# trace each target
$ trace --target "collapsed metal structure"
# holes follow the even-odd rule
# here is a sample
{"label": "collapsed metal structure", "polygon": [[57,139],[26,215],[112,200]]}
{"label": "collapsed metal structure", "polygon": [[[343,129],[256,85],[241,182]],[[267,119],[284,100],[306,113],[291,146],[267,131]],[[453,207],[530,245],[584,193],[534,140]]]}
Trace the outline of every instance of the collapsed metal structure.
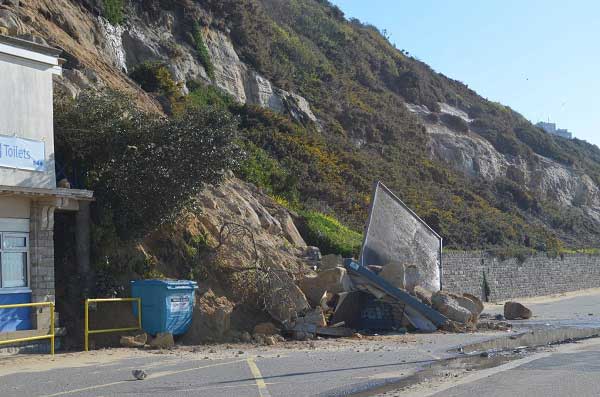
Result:
{"label": "collapsed metal structure", "polygon": [[418,284],[431,291],[439,291],[441,287],[442,257],[442,238],[379,180],[375,185],[369,212],[369,216],[360,255],[360,264],[364,266],[374,265],[383,266],[393,262],[417,266],[419,273]]}

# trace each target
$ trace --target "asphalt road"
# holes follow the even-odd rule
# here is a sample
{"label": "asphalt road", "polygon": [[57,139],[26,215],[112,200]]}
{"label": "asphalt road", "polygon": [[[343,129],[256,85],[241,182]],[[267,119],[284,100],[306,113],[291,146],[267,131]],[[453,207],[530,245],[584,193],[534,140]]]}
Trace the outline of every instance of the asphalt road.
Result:
{"label": "asphalt road", "polygon": [[[9,365],[0,366],[0,396],[181,396],[317,396],[334,396],[347,394],[398,380],[412,373],[423,366],[450,355],[447,350],[469,340],[489,338],[489,335],[437,335],[405,336],[419,340],[414,343],[400,343],[385,339],[352,341],[317,341],[300,345],[260,348],[238,345],[214,355],[207,353],[208,346],[203,351],[169,352],[162,354],[138,352],[132,357],[123,356],[102,360],[90,353],[76,353],[74,361],[64,364],[59,354],[53,362],[38,362],[35,367],[21,363],[20,368],[11,369]],[[132,369],[143,369],[149,374],[146,380],[133,380]]]}
{"label": "asphalt road", "polygon": [[576,396],[580,397],[600,395],[600,341],[593,340],[588,343],[571,346],[565,351],[561,349],[553,353],[540,355],[541,357],[504,371],[500,367],[498,372],[490,376],[447,389],[434,394],[420,394],[441,397],[485,396],[490,397],[502,396],[529,397],[539,396],[548,397]]}

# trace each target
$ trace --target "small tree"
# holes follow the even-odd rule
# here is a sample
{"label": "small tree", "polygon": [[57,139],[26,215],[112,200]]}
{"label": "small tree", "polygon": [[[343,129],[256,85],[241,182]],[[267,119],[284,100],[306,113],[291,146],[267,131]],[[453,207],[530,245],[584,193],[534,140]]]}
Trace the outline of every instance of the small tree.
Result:
{"label": "small tree", "polygon": [[138,238],[174,216],[206,185],[218,182],[226,170],[236,168],[242,152],[235,143],[237,132],[237,122],[229,113],[215,108],[191,109],[175,118],[168,119],[145,113],[137,109],[131,99],[119,93],[106,91],[99,93],[84,93],[77,100],[63,99],[57,101],[55,123],[56,146],[58,161],[73,171],[77,170],[86,187],[94,190],[97,198],[96,211],[104,219],[110,216],[120,238],[126,240]]}

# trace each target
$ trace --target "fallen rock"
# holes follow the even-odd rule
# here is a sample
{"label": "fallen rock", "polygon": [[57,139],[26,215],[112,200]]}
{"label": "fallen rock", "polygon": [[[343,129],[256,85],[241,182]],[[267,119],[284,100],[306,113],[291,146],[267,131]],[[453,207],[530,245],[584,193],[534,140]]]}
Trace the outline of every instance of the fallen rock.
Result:
{"label": "fallen rock", "polygon": [[295,322],[294,327],[301,325],[308,324],[323,327],[327,325],[322,308],[318,307],[310,311],[309,311],[302,317],[297,318]]}
{"label": "fallen rock", "polygon": [[530,309],[521,304],[517,302],[510,301],[505,303],[504,308],[504,316],[507,320],[528,319],[532,317],[532,313]]}
{"label": "fallen rock", "polygon": [[198,344],[204,342],[220,341],[230,331],[230,319],[234,306],[226,297],[218,297],[210,288],[205,294],[196,294],[196,305],[194,305],[192,323],[189,329],[183,337],[183,342],[187,344]]}
{"label": "fallen rock", "polygon": [[433,293],[425,288],[420,286],[415,286],[414,291],[415,294],[417,298],[418,298],[425,304],[432,306],[432,301]]}
{"label": "fallen rock", "polygon": [[325,292],[334,293],[332,294],[350,291],[354,288],[345,268],[334,267],[336,268],[320,271],[316,276],[303,278],[299,283],[299,287],[305,295],[312,307],[318,306]]}
{"label": "fallen rock", "polygon": [[252,336],[247,332],[242,332],[242,334],[240,336],[240,340],[245,343],[250,343],[252,340]]}
{"label": "fallen rock", "polygon": [[333,269],[337,267],[343,267],[343,259],[341,255],[330,254],[322,256],[319,268],[321,271],[326,270]]}
{"label": "fallen rock", "polygon": [[405,270],[406,266],[404,264],[395,262],[391,262],[383,266],[383,267],[379,275],[381,277],[397,288],[404,289],[405,287]]}
{"label": "fallen rock", "polygon": [[159,349],[169,349],[175,346],[174,340],[172,334],[168,332],[158,333],[155,338],[152,339],[149,344],[152,348]]}
{"label": "fallen rock", "polygon": [[296,227],[291,216],[287,213],[280,215],[279,218],[282,230],[286,239],[292,244],[297,247],[302,248],[307,246],[304,240],[301,236]]}
{"label": "fallen rock", "polygon": [[471,314],[471,318],[470,322],[474,324],[477,323],[480,314],[479,307],[473,300],[465,296],[454,295],[450,294],[458,303],[462,307],[468,310]]}
{"label": "fallen rock", "polygon": [[444,315],[449,319],[462,324],[470,323],[472,318],[472,312],[469,310],[461,306],[455,298],[450,294],[443,291],[439,291],[432,295],[432,307]]}
{"label": "fallen rock", "polygon": [[136,380],[143,380],[147,378],[147,374],[144,370],[138,369],[134,369],[136,370],[132,370],[132,374]]}
{"label": "fallen rock", "polygon": [[473,301],[476,306],[479,317],[480,316],[484,309],[484,305],[480,298],[479,298],[474,295],[467,293],[463,293],[463,296],[470,299],[472,301]]}
{"label": "fallen rock", "polygon": [[279,331],[277,328],[273,323],[269,322],[264,322],[266,323],[261,323],[257,324],[254,328],[254,333],[256,334],[271,335],[277,334]]}
{"label": "fallen rock", "polygon": [[120,341],[121,346],[126,347],[133,348],[140,347],[144,347],[147,341],[147,336],[146,332],[136,336],[121,336]]}
{"label": "fallen rock", "polygon": [[286,323],[292,321],[299,313],[308,309],[311,307],[307,298],[300,288],[291,281],[282,281],[279,286],[274,284],[272,287],[273,289],[267,303],[267,311],[271,316],[272,318],[281,323]]}

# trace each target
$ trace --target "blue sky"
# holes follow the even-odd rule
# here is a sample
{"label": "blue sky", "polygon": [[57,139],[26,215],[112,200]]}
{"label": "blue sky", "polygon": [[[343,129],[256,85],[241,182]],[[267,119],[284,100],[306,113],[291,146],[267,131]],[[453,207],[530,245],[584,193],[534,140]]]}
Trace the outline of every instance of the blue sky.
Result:
{"label": "blue sky", "polygon": [[586,0],[561,1],[557,0],[410,0],[331,0],[345,12],[347,18],[354,17],[388,31],[391,36],[390,41],[445,75],[461,81],[484,97],[507,105],[534,122],[550,119],[561,128],[567,128],[579,138],[600,145],[600,1]]}

